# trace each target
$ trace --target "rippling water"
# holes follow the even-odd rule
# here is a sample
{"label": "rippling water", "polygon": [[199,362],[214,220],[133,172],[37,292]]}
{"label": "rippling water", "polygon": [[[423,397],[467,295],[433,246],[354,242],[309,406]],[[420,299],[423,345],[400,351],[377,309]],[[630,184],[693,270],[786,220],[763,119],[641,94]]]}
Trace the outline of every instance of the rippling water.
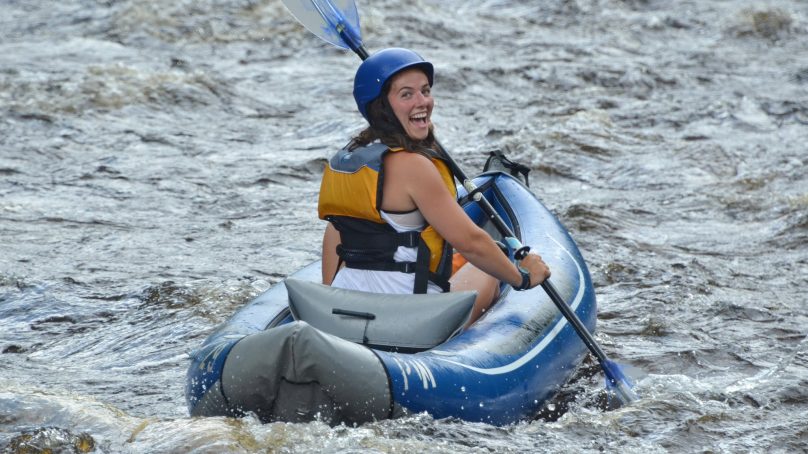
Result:
{"label": "rippling water", "polygon": [[369,50],[398,45],[415,48],[437,65],[435,122],[442,141],[467,170],[479,169],[489,149],[499,148],[532,168],[532,187],[575,236],[594,276],[600,304],[599,339],[612,358],[642,370],[640,403],[615,411],[604,411],[598,403],[603,381],[595,365],[584,366],[549,417],[502,428],[419,416],[356,427],[329,427],[321,423],[260,425],[255,419],[188,418],[183,392],[187,353],[251,297],[317,257],[323,224],[315,218],[315,203],[323,160],[363,125],[351,98],[351,80],[359,59],[320,42],[300,27],[276,0],[69,0],[61,2],[5,0],[0,3],[0,327],[0,449],[19,453],[32,446],[66,452],[600,452],[797,452],[808,446],[808,311],[805,298],[808,281],[808,6],[804,1],[690,1],[615,0],[359,1],[364,37]]}

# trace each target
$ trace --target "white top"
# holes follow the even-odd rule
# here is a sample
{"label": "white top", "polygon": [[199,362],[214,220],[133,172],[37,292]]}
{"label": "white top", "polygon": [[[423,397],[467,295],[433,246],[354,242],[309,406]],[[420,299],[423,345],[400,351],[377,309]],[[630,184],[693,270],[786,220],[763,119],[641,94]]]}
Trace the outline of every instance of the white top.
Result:
{"label": "white top", "polygon": [[[396,271],[384,271],[366,270],[343,267],[338,272],[330,286],[334,287],[378,293],[395,294],[409,294],[413,293],[415,274]],[[398,232],[415,231],[422,231],[426,226],[426,222],[420,211],[415,210],[405,213],[388,213],[384,211],[380,212],[382,218]],[[394,255],[394,261],[399,262],[416,262],[417,248],[399,246]],[[427,288],[427,293],[442,293],[442,289],[430,281]]]}

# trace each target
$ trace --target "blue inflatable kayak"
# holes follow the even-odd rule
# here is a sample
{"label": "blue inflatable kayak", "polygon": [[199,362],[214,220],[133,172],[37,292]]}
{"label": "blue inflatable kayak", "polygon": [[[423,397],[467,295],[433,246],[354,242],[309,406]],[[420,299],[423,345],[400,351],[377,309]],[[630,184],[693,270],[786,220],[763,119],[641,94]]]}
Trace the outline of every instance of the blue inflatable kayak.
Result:
{"label": "blue inflatable kayak", "polygon": [[[519,293],[504,284],[498,301],[474,325],[462,330],[470,309],[469,294],[420,295],[380,295],[334,289],[320,285],[320,262],[303,268],[249,302],[193,352],[187,375],[186,396],[191,416],[256,414],[262,421],[306,421],[318,418],[331,424],[354,424],[426,411],[435,418],[453,417],[497,425],[533,418],[571,376],[587,352],[584,344],[540,287]],[[579,250],[565,228],[519,180],[505,173],[490,171],[473,180],[523,244],[532,246],[550,267],[555,288],[591,332],[596,327],[596,297],[588,270]],[[476,204],[459,188],[460,201],[468,215],[496,238],[496,231]]]}

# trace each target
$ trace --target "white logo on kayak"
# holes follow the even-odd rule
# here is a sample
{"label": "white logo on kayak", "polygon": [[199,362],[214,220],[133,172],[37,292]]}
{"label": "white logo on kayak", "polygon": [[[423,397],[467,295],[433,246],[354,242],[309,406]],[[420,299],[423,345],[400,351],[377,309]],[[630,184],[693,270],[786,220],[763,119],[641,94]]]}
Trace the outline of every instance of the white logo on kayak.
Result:
{"label": "white logo on kayak", "polygon": [[418,360],[398,359],[400,358],[393,357],[393,358],[399,367],[404,381],[404,389],[405,391],[409,390],[410,375],[417,375],[417,380],[413,382],[416,386],[418,381],[420,381],[424,389],[437,388],[435,377],[431,370],[422,361]]}

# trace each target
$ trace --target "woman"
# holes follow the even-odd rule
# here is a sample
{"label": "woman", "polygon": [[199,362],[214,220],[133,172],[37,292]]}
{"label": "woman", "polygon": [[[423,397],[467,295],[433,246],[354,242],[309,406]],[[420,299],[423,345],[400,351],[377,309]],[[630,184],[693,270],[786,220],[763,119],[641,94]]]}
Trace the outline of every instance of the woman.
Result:
{"label": "woman", "polygon": [[[451,171],[441,156],[430,119],[434,105],[431,90],[434,79],[433,65],[408,49],[392,48],[378,52],[364,61],[357,71],[354,82],[354,95],[359,111],[370,125],[331,159],[325,171],[320,192],[319,216],[329,221],[323,240],[323,283],[342,288],[384,293],[431,293],[445,291],[477,291],[477,296],[470,323],[477,319],[494,301],[498,293],[498,281],[508,282],[517,290],[532,288],[550,276],[549,269],[537,254],[529,254],[521,263],[521,269],[513,264],[485,231],[473,223],[456,201],[456,189]],[[452,247],[468,262],[452,275]]]}

